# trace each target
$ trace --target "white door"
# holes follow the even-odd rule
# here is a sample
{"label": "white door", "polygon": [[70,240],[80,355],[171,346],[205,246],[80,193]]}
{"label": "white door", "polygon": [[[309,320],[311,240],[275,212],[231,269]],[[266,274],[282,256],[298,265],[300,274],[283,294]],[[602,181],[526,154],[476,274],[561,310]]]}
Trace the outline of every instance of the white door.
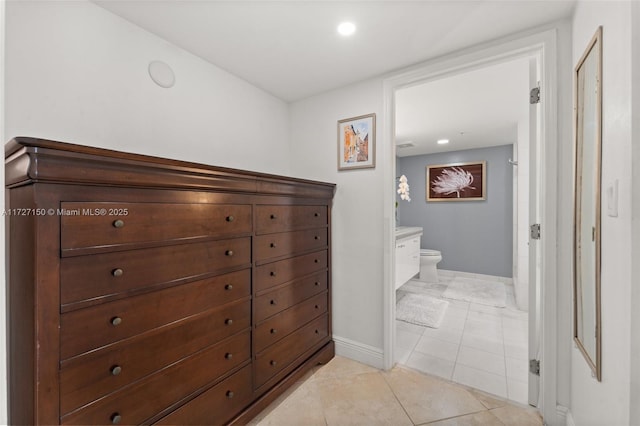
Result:
{"label": "white door", "polygon": [[[528,349],[529,360],[539,360],[541,352],[541,317],[541,287],[541,245],[539,239],[534,239],[530,234],[529,243],[529,317]],[[529,125],[529,145],[530,149],[529,166],[529,183],[530,187],[529,198],[529,217],[530,225],[540,224],[541,207],[541,173],[540,169],[542,158],[540,138],[542,134],[540,121],[541,115],[541,103],[530,104]],[[529,385],[528,398],[529,405],[538,406],[540,394],[540,376],[532,372],[530,367],[528,385]],[[540,87],[538,59],[532,58],[530,62],[529,76],[530,88]],[[544,224],[541,224],[543,230]]]}

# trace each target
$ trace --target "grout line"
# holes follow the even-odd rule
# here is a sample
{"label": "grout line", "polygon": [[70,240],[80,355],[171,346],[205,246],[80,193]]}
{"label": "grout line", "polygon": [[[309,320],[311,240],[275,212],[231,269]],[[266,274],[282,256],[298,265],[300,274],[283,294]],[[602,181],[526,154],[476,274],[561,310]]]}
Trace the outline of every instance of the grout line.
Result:
{"label": "grout line", "polygon": [[[423,423],[414,426],[420,426],[432,424],[440,422],[464,417],[481,413],[486,411],[487,412],[491,411],[491,410],[484,408],[486,409],[475,411],[473,411],[468,413],[450,417],[440,419]],[[497,420],[502,424],[503,424],[498,418]]]}
{"label": "grout line", "polygon": [[509,390],[509,386],[507,376],[507,368],[506,366],[507,362],[506,349],[506,345],[504,340],[504,336],[503,334],[503,339],[502,346],[503,350],[504,368],[505,373],[506,397],[508,399],[510,399]]}
{"label": "grout line", "polygon": [[413,419],[408,412],[396,394],[393,388],[385,376],[382,372],[378,373],[380,374],[388,387],[396,400],[402,409],[405,413],[410,422],[415,426],[416,424]]}
{"label": "grout line", "polygon": [[[460,342],[458,346],[458,350],[456,356],[456,360],[455,358],[454,364],[451,375],[451,381],[455,380],[453,378],[458,365],[458,358],[461,350],[463,338],[464,336],[465,330],[467,326],[467,322],[469,319],[469,313],[470,309],[468,309],[467,308],[467,313],[465,317],[465,321],[463,327],[460,339]],[[470,308],[470,302],[469,304],[469,308]]]}

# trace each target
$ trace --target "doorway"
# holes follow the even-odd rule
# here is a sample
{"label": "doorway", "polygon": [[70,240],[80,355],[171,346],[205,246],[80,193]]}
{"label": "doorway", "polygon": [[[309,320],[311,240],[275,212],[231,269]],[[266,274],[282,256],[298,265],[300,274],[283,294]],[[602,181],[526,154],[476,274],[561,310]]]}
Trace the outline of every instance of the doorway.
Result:
{"label": "doorway", "polygon": [[[523,57],[398,90],[395,99],[396,172],[409,180],[413,202],[398,199],[398,226],[422,228],[421,248],[441,252],[436,275],[423,270],[396,291],[397,306],[395,361],[408,367],[472,387],[512,401],[528,405],[528,232],[529,84],[530,58]],[[451,193],[448,198],[430,198],[428,194],[435,178],[424,178],[444,165],[450,165],[450,171],[462,170],[465,164],[483,164],[472,176],[475,180],[459,193]],[[482,189],[482,197],[470,197]],[[440,321],[434,324],[434,314]]]}
{"label": "doorway", "polygon": [[[385,205],[385,218],[389,226],[385,226],[386,249],[385,254],[384,341],[383,361],[385,368],[391,368],[396,360],[394,352],[396,338],[395,321],[396,295],[393,283],[395,255],[394,245],[395,237],[395,178],[397,174],[395,160],[396,154],[395,137],[395,100],[397,92],[402,89],[519,58],[534,57],[541,74],[541,94],[543,101],[539,106],[538,134],[534,136],[531,151],[531,210],[530,223],[542,223],[546,238],[531,241],[529,248],[533,257],[529,280],[539,285],[532,294],[539,298],[535,303],[529,302],[530,310],[539,320],[530,336],[537,341],[536,345],[529,345],[530,351],[545,367],[538,377],[529,372],[530,381],[535,381],[534,391],[529,391],[544,417],[552,424],[557,417],[556,406],[555,324],[556,312],[552,289],[555,285],[555,247],[553,241],[555,237],[555,179],[556,175],[554,153],[556,149],[557,127],[556,109],[552,102],[557,89],[556,85],[555,32],[549,31],[494,45],[459,53],[384,80],[385,118],[385,135],[390,144],[382,147],[385,164],[385,182],[394,184],[393,188],[385,185],[385,195],[388,199]],[[544,99],[550,100],[546,105]]]}

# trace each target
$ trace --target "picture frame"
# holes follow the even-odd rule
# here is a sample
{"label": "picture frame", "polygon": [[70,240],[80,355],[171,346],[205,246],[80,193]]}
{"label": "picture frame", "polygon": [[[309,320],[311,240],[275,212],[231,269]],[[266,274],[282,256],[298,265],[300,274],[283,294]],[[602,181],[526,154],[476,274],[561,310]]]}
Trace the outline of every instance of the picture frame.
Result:
{"label": "picture frame", "polygon": [[426,202],[457,201],[481,201],[486,199],[486,161],[478,161],[476,162],[456,163],[441,165],[432,165],[426,166]]}
{"label": "picture frame", "polygon": [[338,169],[340,171],[356,169],[375,168],[375,148],[376,118],[375,114],[368,114],[355,117],[344,119],[338,121]]}
{"label": "picture frame", "polygon": [[602,83],[603,65],[603,29],[600,25],[587,46],[574,71],[574,195],[573,278],[574,341],[598,381],[602,381],[602,360],[601,287],[601,251],[602,231],[601,227],[603,114],[602,105],[603,87]]}

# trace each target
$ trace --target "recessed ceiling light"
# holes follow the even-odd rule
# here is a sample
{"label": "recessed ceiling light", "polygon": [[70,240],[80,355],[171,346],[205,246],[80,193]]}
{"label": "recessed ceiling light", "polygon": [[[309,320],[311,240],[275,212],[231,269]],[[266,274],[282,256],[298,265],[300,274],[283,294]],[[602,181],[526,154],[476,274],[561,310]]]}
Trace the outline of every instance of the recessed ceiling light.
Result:
{"label": "recessed ceiling light", "polygon": [[338,33],[342,35],[343,36],[349,36],[355,33],[356,29],[356,25],[351,22],[341,22],[337,28]]}
{"label": "recessed ceiling light", "polygon": [[449,142],[449,140],[447,139],[441,139],[436,142],[439,144],[448,144]]}
{"label": "recessed ceiling light", "polygon": [[398,149],[402,149],[416,146],[411,142],[406,142],[408,143],[399,144],[396,146]]}

